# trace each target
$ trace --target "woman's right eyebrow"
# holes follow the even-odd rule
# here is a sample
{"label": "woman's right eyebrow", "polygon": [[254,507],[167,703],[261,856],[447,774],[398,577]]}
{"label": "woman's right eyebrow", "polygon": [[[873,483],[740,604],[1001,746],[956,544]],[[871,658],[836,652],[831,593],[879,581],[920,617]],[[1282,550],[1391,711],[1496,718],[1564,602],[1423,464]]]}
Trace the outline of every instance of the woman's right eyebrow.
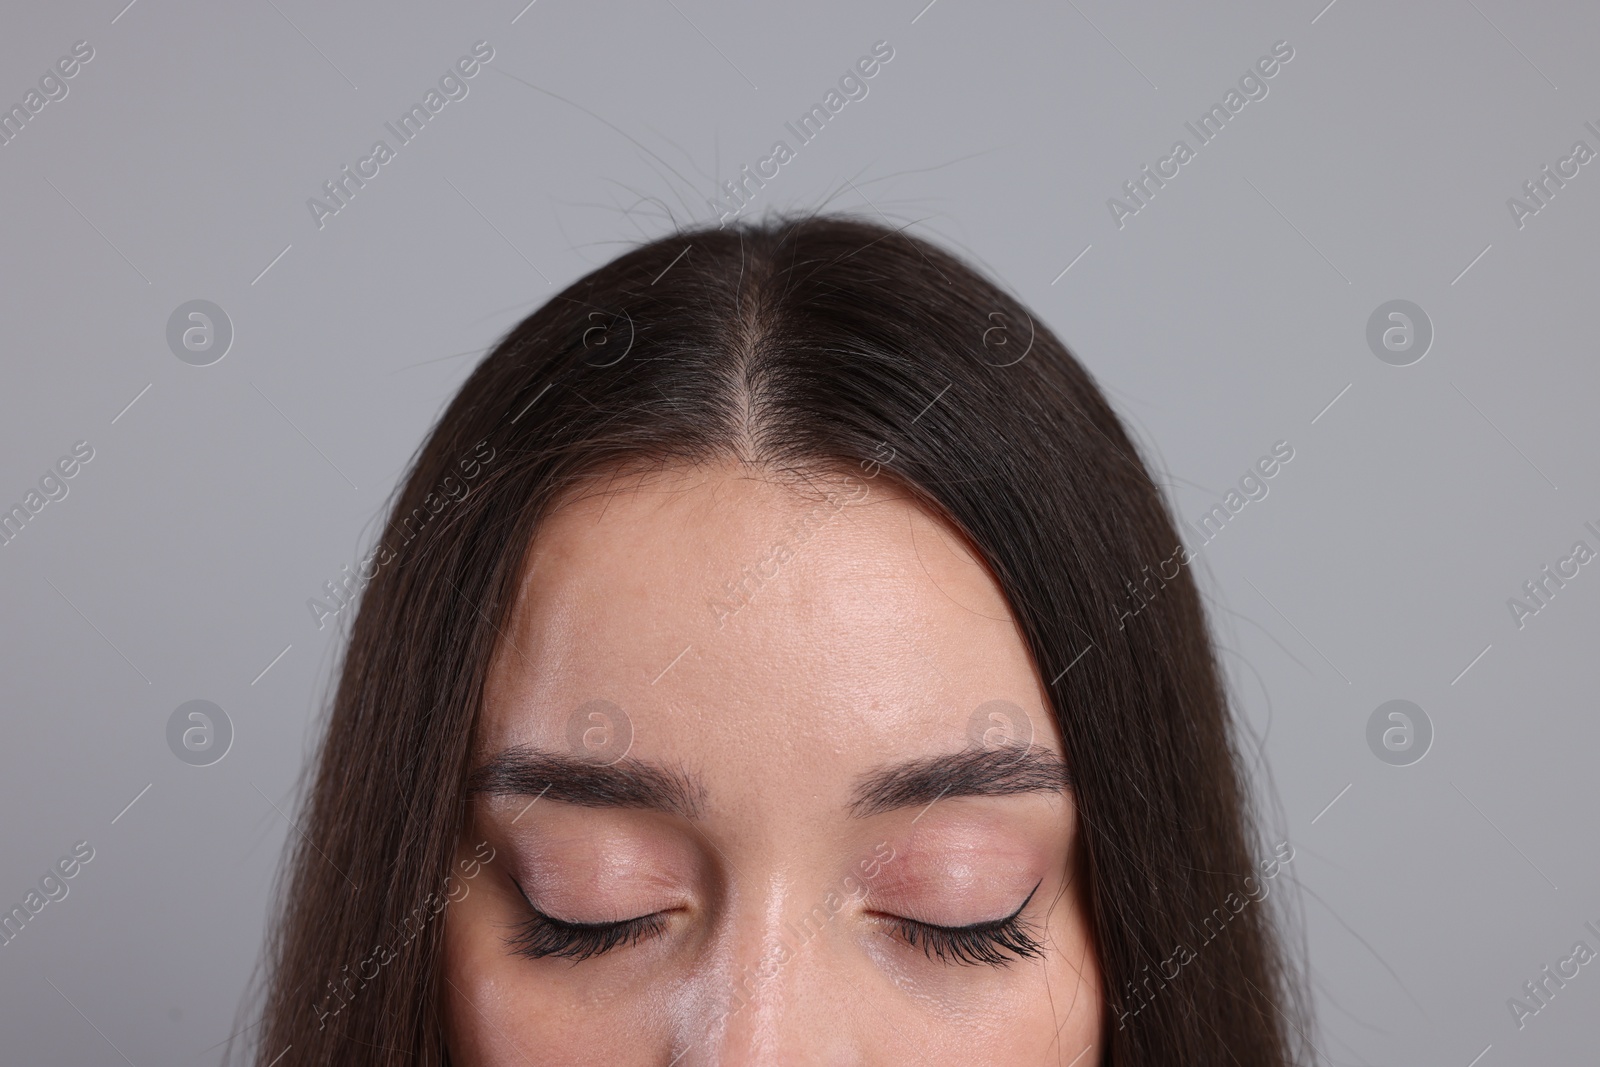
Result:
{"label": "woman's right eyebrow", "polygon": [[468,793],[495,796],[535,796],[586,807],[639,809],[658,811],[693,819],[700,816],[703,806],[703,790],[686,774],[629,757],[609,765],[525,746],[504,750],[473,771],[468,780]]}

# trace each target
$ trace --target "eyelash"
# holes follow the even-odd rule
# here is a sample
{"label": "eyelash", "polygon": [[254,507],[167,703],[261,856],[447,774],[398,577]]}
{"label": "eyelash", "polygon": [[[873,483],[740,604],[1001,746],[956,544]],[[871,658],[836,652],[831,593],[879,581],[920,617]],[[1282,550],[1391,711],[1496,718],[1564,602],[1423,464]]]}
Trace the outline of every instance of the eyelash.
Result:
{"label": "eyelash", "polygon": [[666,919],[660,912],[616,922],[590,923],[571,923],[545,914],[533,905],[519,883],[513,877],[513,882],[533,916],[517,925],[517,932],[505,940],[514,953],[532,959],[552,957],[569,959],[576,963],[621,947],[628,946],[665,931]]}
{"label": "eyelash", "polygon": [[[922,948],[927,957],[951,964],[1005,966],[1015,959],[1042,958],[1043,946],[1019,917],[1038,889],[1038,884],[1011,916],[958,927],[945,927],[896,916],[889,921],[898,936],[913,948]],[[571,923],[539,912],[515,878],[511,879],[532,913],[506,941],[514,953],[531,959],[562,958],[579,962],[660,934],[665,930],[666,918],[660,913],[606,923]]]}
{"label": "eyelash", "polygon": [[1020,916],[1038,888],[1038,884],[1011,916],[958,927],[944,927],[895,916],[890,923],[900,938],[914,948],[922,948],[928,958],[959,965],[983,964],[999,967],[1008,965],[1014,959],[1043,958],[1043,946]]}

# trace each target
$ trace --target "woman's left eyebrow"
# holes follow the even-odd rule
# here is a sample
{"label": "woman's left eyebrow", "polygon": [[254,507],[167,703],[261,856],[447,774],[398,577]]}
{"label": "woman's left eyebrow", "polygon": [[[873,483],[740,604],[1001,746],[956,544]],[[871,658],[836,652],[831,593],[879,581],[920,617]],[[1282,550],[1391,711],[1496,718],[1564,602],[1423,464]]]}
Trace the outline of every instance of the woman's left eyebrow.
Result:
{"label": "woman's left eyebrow", "polygon": [[1038,792],[1057,793],[1071,789],[1071,779],[1066,762],[1052,751],[1031,744],[1024,748],[982,748],[926,757],[868,772],[858,781],[851,813],[857,817],[867,817],[911,806],[929,805],[942,798],[1013,795]]}
{"label": "woman's left eyebrow", "polygon": [[473,771],[468,780],[468,793],[496,796],[536,796],[585,807],[640,809],[658,811],[693,819],[701,815],[703,789],[687,775],[653,764],[629,758],[607,765],[528,747],[506,749]]}

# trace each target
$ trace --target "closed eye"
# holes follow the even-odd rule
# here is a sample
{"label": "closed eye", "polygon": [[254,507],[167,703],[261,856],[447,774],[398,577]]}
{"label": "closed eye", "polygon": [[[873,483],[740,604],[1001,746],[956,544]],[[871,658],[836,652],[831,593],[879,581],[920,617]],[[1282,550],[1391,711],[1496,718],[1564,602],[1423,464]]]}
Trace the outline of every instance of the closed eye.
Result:
{"label": "closed eye", "polygon": [[665,932],[667,920],[664,912],[658,912],[622,920],[593,923],[574,922],[551,916],[536,908],[520,884],[511,878],[531,914],[530,918],[516,925],[514,934],[506,939],[507,946],[515,953],[531,959],[563,958],[578,962]]}
{"label": "closed eye", "polygon": [[1010,916],[959,926],[941,926],[899,916],[885,916],[893,934],[914,948],[921,948],[927,957],[951,964],[985,964],[1002,968],[1017,959],[1043,958],[1043,943],[1022,919],[1021,914],[1037,891],[1041,880]]}

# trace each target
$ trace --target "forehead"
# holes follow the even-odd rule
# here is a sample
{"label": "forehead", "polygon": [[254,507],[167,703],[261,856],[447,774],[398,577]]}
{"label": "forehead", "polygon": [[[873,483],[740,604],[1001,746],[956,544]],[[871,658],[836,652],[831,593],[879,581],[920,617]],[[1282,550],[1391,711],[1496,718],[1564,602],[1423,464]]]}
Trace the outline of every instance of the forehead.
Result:
{"label": "forehead", "polygon": [[479,736],[482,754],[521,744],[564,750],[592,723],[595,707],[625,718],[634,756],[675,759],[758,768],[780,754],[854,754],[862,764],[961,748],[978,707],[1000,699],[1024,709],[1035,740],[1058,751],[1042,685],[1000,589],[960,536],[883,478],[821,474],[801,483],[727,464],[675,469],[611,483],[601,492],[576,497],[545,518],[530,547],[518,595],[492,664]]}

